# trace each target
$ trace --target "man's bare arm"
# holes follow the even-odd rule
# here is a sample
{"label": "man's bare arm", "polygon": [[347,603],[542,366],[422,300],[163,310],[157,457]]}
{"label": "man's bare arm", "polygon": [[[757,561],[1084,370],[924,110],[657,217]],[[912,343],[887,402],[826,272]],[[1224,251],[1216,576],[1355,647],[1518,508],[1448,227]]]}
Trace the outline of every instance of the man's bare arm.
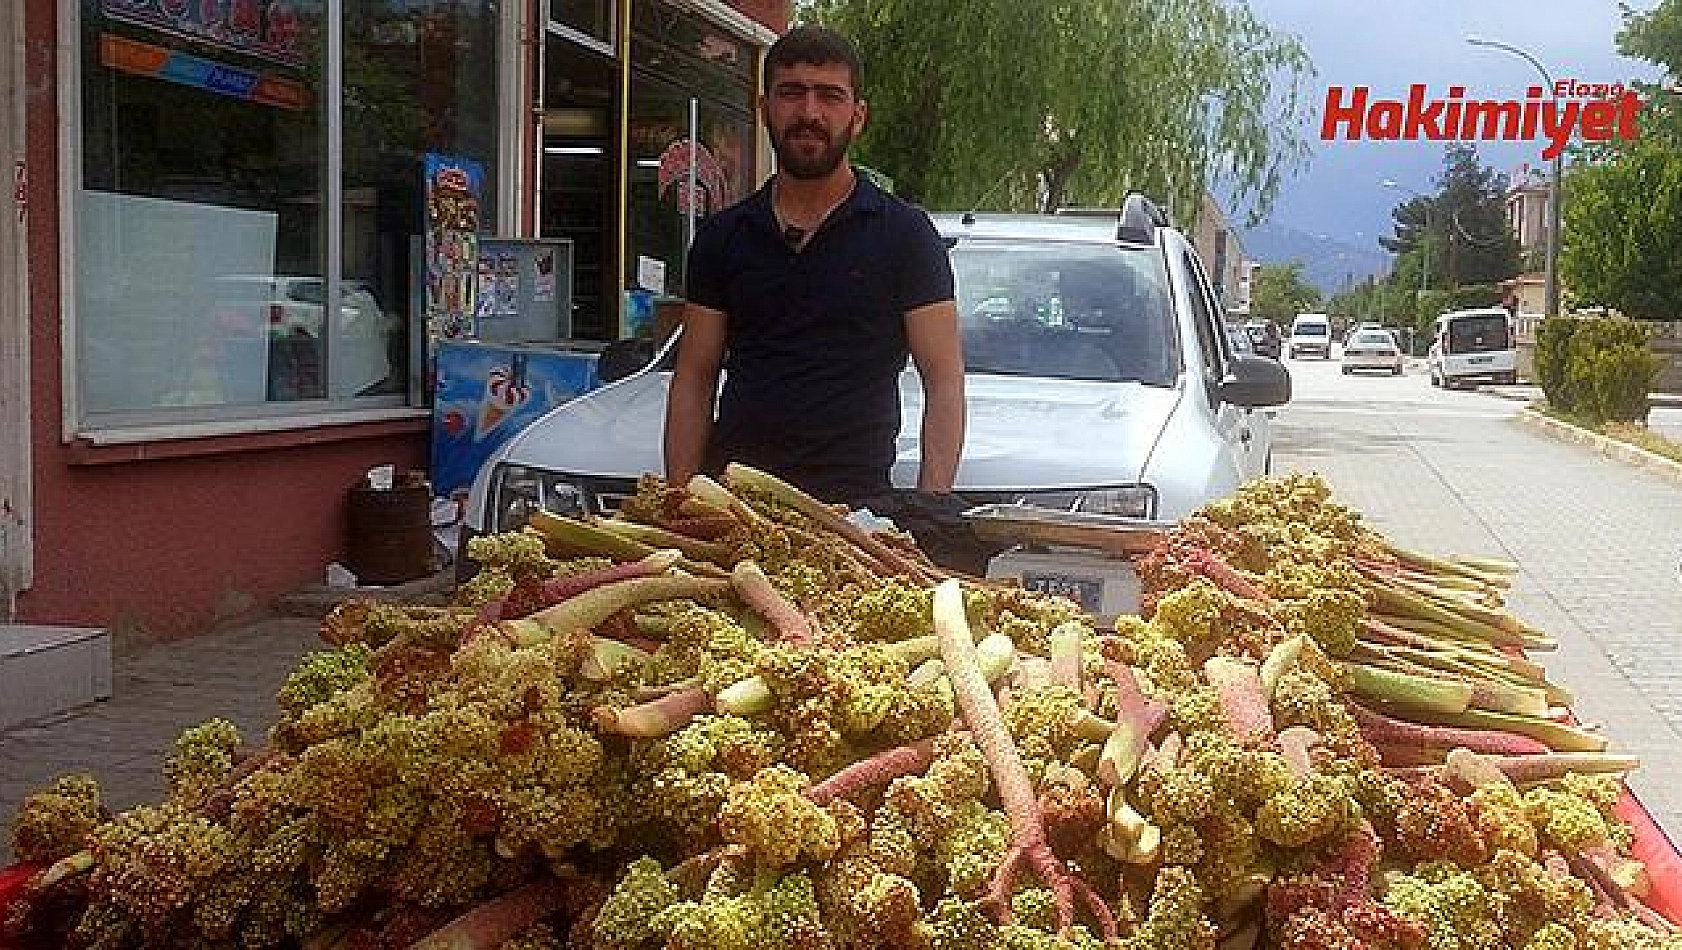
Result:
{"label": "man's bare arm", "polygon": [[950,299],[921,307],[906,313],[905,322],[911,354],[922,381],[923,403],[920,439],[921,453],[918,482],[919,491],[948,492],[953,488],[963,445],[966,424],[963,362],[956,307]]}
{"label": "man's bare arm", "polygon": [[668,396],[664,438],[666,476],[669,483],[682,486],[702,468],[713,423],[716,393],[725,345],[726,316],[721,312],[689,303],[683,311],[683,333]]}

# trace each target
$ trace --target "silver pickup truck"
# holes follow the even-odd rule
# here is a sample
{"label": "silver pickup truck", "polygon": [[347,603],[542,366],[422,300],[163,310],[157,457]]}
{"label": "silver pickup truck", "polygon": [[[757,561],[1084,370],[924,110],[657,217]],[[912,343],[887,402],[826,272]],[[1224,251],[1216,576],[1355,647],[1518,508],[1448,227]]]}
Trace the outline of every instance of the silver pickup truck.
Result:
{"label": "silver pickup truck", "polygon": [[[1064,511],[1171,523],[1270,468],[1269,407],[1290,399],[1289,373],[1275,360],[1233,353],[1218,304],[1191,243],[1148,202],[1134,195],[1119,214],[1107,216],[934,216],[951,249],[967,372],[968,430],[955,491],[977,505],[1011,503]],[[631,491],[640,473],[662,471],[662,430],[674,345],[669,343],[644,367],[541,418],[504,445],[479,472],[469,497],[466,533],[515,529],[533,511],[610,514]],[[996,558],[988,573],[1076,597],[1103,615],[1125,607],[1138,588],[1125,561],[1059,551],[1019,549]],[[922,389],[909,364],[901,380],[903,423],[892,480],[899,486],[915,485]]]}

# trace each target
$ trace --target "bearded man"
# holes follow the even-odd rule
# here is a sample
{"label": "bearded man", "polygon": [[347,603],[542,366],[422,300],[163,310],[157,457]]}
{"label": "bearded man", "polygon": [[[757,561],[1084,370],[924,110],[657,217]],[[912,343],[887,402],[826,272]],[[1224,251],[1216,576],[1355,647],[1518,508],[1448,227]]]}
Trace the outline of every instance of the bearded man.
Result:
{"label": "bearded man", "polygon": [[918,370],[923,394],[917,491],[943,497],[953,488],[964,435],[964,379],[952,271],[946,248],[926,213],[879,189],[847,162],[848,147],[864,127],[869,109],[861,95],[859,54],[844,36],[823,27],[801,25],[778,40],[765,57],[761,107],[779,167],[755,194],[702,222],[689,252],[681,343],[669,392],[664,443],[667,478],[679,486],[698,472],[715,473],[731,460],[772,472],[823,500],[857,507],[888,494],[901,418],[899,378],[909,356]]}

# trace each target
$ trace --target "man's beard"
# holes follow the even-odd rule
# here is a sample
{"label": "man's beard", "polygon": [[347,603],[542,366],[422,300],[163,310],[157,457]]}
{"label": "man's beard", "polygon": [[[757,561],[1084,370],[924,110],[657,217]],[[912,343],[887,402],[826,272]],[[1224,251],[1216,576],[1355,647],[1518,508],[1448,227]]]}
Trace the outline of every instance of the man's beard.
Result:
{"label": "man's beard", "polygon": [[808,126],[803,128],[791,127],[773,139],[773,149],[778,159],[778,171],[797,179],[821,179],[833,173],[845,159],[852,140],[850,129],[844,128],[832,136],[828,136],[824,147],[813,158],[802,155],[791,139],[798,130],[823,135],[822,130]]}

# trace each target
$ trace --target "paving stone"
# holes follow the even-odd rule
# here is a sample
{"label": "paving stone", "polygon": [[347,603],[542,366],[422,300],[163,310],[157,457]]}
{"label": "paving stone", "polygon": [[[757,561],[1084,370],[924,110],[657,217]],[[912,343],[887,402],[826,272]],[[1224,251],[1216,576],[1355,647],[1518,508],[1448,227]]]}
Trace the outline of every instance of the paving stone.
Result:
{"label": "paving stone", "polygon": [[[275,692],[302,655],[321,646],[316,637],[317,622],[312,618],[264,617],[237,628],[177,642],[124,642],[115,652],[114,696],[110,699],[0,731],[0,831],[26,795],[50,784],[55,777],[71,771],[91,771],[100,781],[105,804],[118,810],[156,799],[163,793],[162,765],[179,731],[213,716],[228,718],[250,742],[259,742],[276,715]],[[11,860],[9,835],[0,835],[0,866]]]}
{"label": "paving stone", "polygon": [[1527,430],[1502,413],[1475,410],[1482,397],[1467,395],[1460,402],[1474,411],[1439,413],[1392,406],[1390,411],[1358,411],[1331,400],[1294,404],[1276,423],[1275,469],[1321,472],[1329,479],[1339,499],[1364,511],[1372,524],[1403,545],[1430,552],[1490,555],[1512,559],[1522,567],[1508,602],[1517,614],[1561,641],[1558,652],[1537,654],[1555,679],[1576,694],[1575,712],[1585,720],[1601,722],[1614,747],[1642,757],[1643,768],[1630,783],[1674,839],[1682,836],[1682,662],[1682,490],[1673,482]]}

